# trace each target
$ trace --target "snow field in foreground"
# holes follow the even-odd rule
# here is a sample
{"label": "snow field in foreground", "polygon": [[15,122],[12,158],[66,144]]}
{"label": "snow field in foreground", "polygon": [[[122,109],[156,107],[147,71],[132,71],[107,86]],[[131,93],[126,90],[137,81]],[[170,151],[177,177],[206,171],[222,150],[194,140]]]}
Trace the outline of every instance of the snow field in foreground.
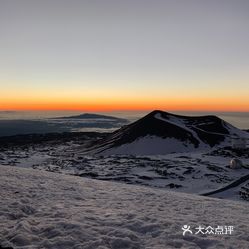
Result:
{"label": "snow field in foreground", "polygon": [[[102,249],[106,248],[121,249],[140,249],[201,248],[249,249],[249,224],[248,220],[249,214],[248,204],[239,202],[215,199],[193,195],[173,192],[157,189],[89,179],[29,169],[4,166],[0,166],[0,242],[2,246],[12,246],[16,248],[41,248],[66,249],[77,248]],[[234,226],[234,233],[230,235],[192,235],[182,236],[182,225],[188,225],[192,227],[205,226],[222,226],[229,225]]]}

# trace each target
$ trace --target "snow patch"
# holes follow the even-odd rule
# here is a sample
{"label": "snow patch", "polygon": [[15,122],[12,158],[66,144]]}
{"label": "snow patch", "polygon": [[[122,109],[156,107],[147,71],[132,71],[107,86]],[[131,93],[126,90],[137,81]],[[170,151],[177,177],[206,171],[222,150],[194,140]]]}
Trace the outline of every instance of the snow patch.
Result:
{"label": "snow patch", "polygon": [[170,153],[181,152],[185,152],[192,151],[194,148],[193,144],[192,144],[178,140],[174,138],[162,138],[155,136],[148,136],[137,139],[133,142],[112,148],[108,149],[101,153],[99,154],[106,155],[123,155],[127,154],[132,155],[162,155]]}
{"label": "snow patch", "polygon": [[[249,214],[248,205],[238,202],[228,201],[143,187],[133,186],[117,183],[94,180],[41,171],[6,166],[0,168],[0,236],[1,246],[28,249],[48,248],[56,249],[81,248],[86,249],[99,248],[125,249],[194,248],[206,248],[210,249],[221,248],[248,248],[248,238],[249,224],[246,218]],[[231,235],[211,236],[191,235],[183,236],[181,228],[187,224],[192,227],[200,225],[220,226],[230,225],[234,226],[235,233]]]}

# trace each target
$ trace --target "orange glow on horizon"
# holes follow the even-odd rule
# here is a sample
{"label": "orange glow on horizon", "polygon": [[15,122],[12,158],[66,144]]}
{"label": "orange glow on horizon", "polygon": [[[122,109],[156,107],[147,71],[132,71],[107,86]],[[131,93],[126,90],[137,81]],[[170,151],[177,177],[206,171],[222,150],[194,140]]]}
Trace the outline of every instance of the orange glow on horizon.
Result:
{"label": "orange glow on horizon", "polygon": [[152,99],[145,101],[140,99],[136,100],[135,99],[124,101],[123,99],[119,100],[113,100],[83,101],[56,100],[52,101],[37,100],[29,101],[7,101],[0,103],[0,110],[32,111],[53,111],[57,110],[74,111],[89,111],[93,112],[100,111],[148,111],[156,109],[176,111],[226,111],[249,112],[249,104],[244,101],[240,99],[232,102],[227,100],[222,100],[213,98],[205,99],[168,99],[166,97],[164,101],[163,99],[157,100],[152,100]]}

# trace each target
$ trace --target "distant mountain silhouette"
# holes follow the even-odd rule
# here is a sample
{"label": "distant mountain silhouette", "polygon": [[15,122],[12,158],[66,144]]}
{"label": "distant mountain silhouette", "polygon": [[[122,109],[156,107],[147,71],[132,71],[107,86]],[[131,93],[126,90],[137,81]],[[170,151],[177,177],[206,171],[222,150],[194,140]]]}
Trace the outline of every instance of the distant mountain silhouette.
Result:
{"label": "distant mountain silhouette", "polygon": [[58,119],[87,119],[85,120],[92,119],[103,119],[113,121],[123,122],[127,122],[127,120],[125,119],[119,118],[112,116],[103,115],[97,114],[86,113],[82,114],[73,116],[61,117],[55,118]]}
{"label": "distant mountain silhouette", "polygon": [[94,151],[110,154],[150,154],[150,152],[153,154],[160,154],[165,153],[186,151],[201,148],[208,148],[230,142],[232,136],[244,136],[245,132],[231,125],[218,117],[210,115],[206,116],[185,116],[177,115],[165,112],[159,110],[155,110],[144,117],[133,123],[123,127],[111,134],[94,146]]}
{"label": "distant mountain silhouette", "polygon": [[108,128],[113,130],[119,128],[123,125],[128,123],[128,120],[111,116],[102,115],[96,114],[90,114],[86,113],[81,115],[65,117],[51,118],[44,120],[0,120],[0,136],[7,136],[25,134],[35,134],[60,132],[81,131],[94,131],[107,132]]}

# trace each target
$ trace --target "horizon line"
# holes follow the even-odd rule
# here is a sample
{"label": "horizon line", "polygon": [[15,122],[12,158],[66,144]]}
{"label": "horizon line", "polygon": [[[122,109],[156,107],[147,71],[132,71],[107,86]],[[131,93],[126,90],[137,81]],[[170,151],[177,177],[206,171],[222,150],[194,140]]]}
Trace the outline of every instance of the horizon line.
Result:
{"label": "horizon line", "polygon": [[215,109],[174,109],[158,108],[138,109],[82,109],[73,108],[59,109],[54,109],[46,108],[48,109],[42,108],[37,108],[31,109],[33,108],[27,109],[1,109],[0,107],[0,112],[50,112],[57,112],[55,111],[61,112],[65,111],[70,112],[70,111],[75,112],[91,112],[89,113],[98,112],[102,112],[100,113],[107,112],[151,112],[157,110],[168,112],[214,112],[233,113],[249,113],[249,110],[235,110]]}

